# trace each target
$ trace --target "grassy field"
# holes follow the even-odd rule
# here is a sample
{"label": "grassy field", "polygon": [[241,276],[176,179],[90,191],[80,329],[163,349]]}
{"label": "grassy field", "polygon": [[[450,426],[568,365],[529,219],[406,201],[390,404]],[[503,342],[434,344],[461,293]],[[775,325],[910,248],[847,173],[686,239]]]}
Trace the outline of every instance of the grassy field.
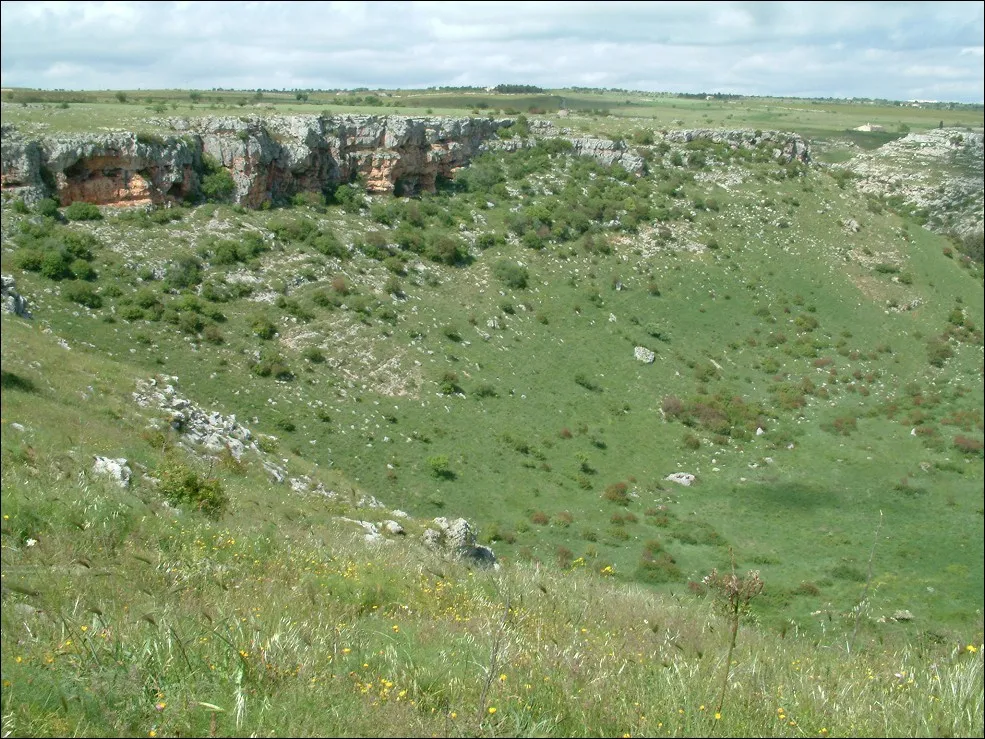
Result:
{"label": "grassy field", "polygon": [[521,113],[556,118],[560,109],[569,112],[558,124],[621,138],[641,127],[657,129],[710,128],[784,130],[823,140],[853,138],[859,146],[882,137],[859,137],[850,131],[867,123],[882,126],[890,134],[936,128],[940,125],[981,130],[985,122],[981,106],[959,105],[948,108],[881,101],[852,101],[769,98],[699,99],[668,94],[611,91],[601,92],[555,90],[536,95],[506,94],[477,90],[459,91],[416,91],[412,90],[319,92],[154,90],[62,92],[17,89],[2,93],[4,123],[40,133],[66,132],[108,128],[130,130],[157,129],[153,119],[168,116],[250,115],[339,113],[424,115],[516,115]]}
{"label": "grassy field", "polygon": [[[3,661],[5,734],[386,734],[388,726],[417,735],[980,735],[982,723],[983,436],[982,267],[949,241],[855,190],[835,169],[778,164],[764,151],[736,152],[698,142],[675,148],[643,145],[651,172],[640,180],[549,147],[481,157],[441,192],[412,200],[377,196],[365,208],[310,198],[259,212],[214,202],[145,213],[105,209],[97,220],[58,220],[4,201],[2,267],[29,301],[33,322],[3,315]],[[303,494],[271,481],[256,456],[242,462],[184,453],[163,412],[136,404],[137,383],[156,377],[205,410],[236,415],[292,477],[309,476],[337,495]],[[744,127],[759,103],[640,98],[620,109],[609,92],[611,116],[570,116],[605,133],[639,128],[631,109],[701,126],[710,101]],[[433,516],[467,517],[502,561],[499,573],[473,572],[416,544]],[[718,711],[730,630],[707,574],[757,571],[765,586],[744,611],[722,711]],[[174,466],[220,485],[228,504],[217,518],[164,500]],[[368,550],[345,517],[379,521],[407,510],[406,541]],[[75,105],[104,110],[108,127],[147,103],[57,102],[17,113],[72,116]],[[90,473],[93,455],[128,458],[137,473],[131,489],[115,489]],[[828,102],[800,122],[836,134],[850,115]],[[414,105],[461,104],[463,95],[417,95]],[[351,503],[368,493],[386,507],[355,509]],[[666,478],[673,472],[696,476],[687,488]],[[925,110],[896,108],[906,126]]]}

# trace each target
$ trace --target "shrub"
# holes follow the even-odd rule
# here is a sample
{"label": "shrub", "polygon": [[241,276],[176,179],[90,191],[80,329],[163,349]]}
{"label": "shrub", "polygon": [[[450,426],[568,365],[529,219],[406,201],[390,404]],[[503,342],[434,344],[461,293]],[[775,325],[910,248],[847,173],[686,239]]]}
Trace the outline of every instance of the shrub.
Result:
{"label": "shrub", "polygon": [[103,218],[102,214],[97,206],[93,204],[84,202],[74,202],[66,207],[64,213],[65,218],[71,221],[84,221],[99,220]]}
{"label": "shrub", "polygon": [[62,291],[62,295],[68,300],[92,309],[97,309],[102,307],[103,302],[101,297],[90,284],[82,282],[74,282],[66,285]]}
{"label": "shrub", "polygon": [[676,418],[684,412],[685,408],[683,402],[676,396],[670,395],[664,397],[661,406],[661,408],[665,415]]}
{"label": "shrub", "polygon": [[70,269],[70,262],[68,252],[61,250],[51,250],[43,253],[39,270],[42,276],[54,280],[59,280],[72,277]]}
{"label": "shrub", "polygon": [[528,270],[524,267],[508,259],[501,259],[494,264],[493,269],[493,275],[507,286],[513,289],[523,289],[527,287],[529,277]]}
{"label": "shrub", "polygon": [[292,380],[294,376],[285,360],[278,351],[272,348],[266,347],[260,352],[260,357],[251,367],[251,371],[256,375],[260,377],[273,377],[278,380],[287,381]]}
{"label": "shrub", "polygon": [[226,511],[229,505],[229,499],[219,478],[202,476],[188,465],[176,457],[168,455],[157,470],[157,475],[160,481],[158,489],[169,502],[178,505],[189,505],[211,517],[216,518]]}
{"label": "shrub", "polygon": [[556,550],[557,565],[561,568],[566,569],[571,567],[574,557],[573,553],[567,546],[559,545]]}
{"label": "shrub", "polygon": [[692,433],[687,433],[683,438],[682,442],[687,449],[694,450],[700,449],[701,441],[699,437]]}
{"label": "shrub", "polygon": [[536,511],[530,515],[530,519],[533,524],[544,526],[548,525],[550,521],[550,517],[546,513],[542,511]]}
{"label": "shrub", "polygon": [[336,188],[333,197],[334,201],[341,206],[344,211],[348,213],[357,213],[366,206],[365,197],[365,193],[357,185],[347,184],[343,184]]}
{"label": "shrub", "polygon": [[234,193],[236,186],[231,174],[218,160],[206,154],[203,158],[203,176],[199,190],[206,200],[213,201],[221,201],[225,200]]}
{"label": "shrub", "polygon": [[955,448],[965,454],[978,456],[982,456],[983,450],[983,441],[962,435],[956,435],[953,441]]}
{"label": "shrub", "polygon": [[679,581],[683,576],[673,557],[666,551],[651,552],[649,549],[645,549],[635,572],[636,579],[649,584],[654,584]]}
{"label": "shrub", "polygon": [[58,208],[59,204],[56,200],[48,198],[40,200],[35,206],[35,212],[40,215],[45,217],[54,218],[58,217],[59,213]]}
{"label": "shrub", "polygon": [[574,518],[572,514],[568,511],[563,511],[556,514],[555,518],[557,525],[566,528],[570,526],[573,522]]}
{"label": "shrub", "polygon": [[164,283],[170,289],[179,290],[191,287],[201,282],[201,261],[195,256],[190,254],[179,257],[172,263],[168,267],[165,274]]}
{"label": "shrub", "polygon": [[432,476],[439,479],[452,479],[455,475],[450,469],[448,457],[444,455],[435,455],[427,458],[426,462]]}
{"label": "shrub", "polygon": [[614,503],[625,506],[629,504],[628,487],[627,483],[621,481],[608,485],[605,489],[602,497],[607,500]]}
{"label": "shrub", "polygon": [[264,340],[271,340],[277,333],[277,329],[271,320],[264,316],[256,316],[251,322],[251,332],[255,335]]}

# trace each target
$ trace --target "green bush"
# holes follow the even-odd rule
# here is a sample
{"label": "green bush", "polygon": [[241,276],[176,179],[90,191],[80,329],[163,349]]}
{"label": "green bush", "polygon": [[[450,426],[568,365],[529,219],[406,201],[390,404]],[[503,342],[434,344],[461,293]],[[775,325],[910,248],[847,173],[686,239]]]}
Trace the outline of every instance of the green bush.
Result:
{"label": "green bush", "polygon": [[337,187],[333,195],[334,201],[342,207],[343,211],[350,213],[357,213],[366,206],[365,199],[365,192],[356,185],[348,184],[344,184]]}
{"label": "green bush", "polygon": [[97,309],[102,307],[103,302],[101,296],[97,293],[92,285],[84,282],[73,282],[68,284],[63,288],[62,293],[63,297],[68,300],[92,309]]}
{"label": "green bush", "polygon": [[494,276],[510,288],[517,289],[523,289],[527,287],[529,278],[528,270],[524,267],[509,259],[502,259],[493,264],[493,272]]}
{"label": "green bush", "polygon": [[450,479],[454,477],[454,473],[450,469],[448,457],[444,455],[435,455],[427,458],[426,462],[432,476],[439,479]]}
{"label": "green bush", "polygon": [[271,340],[277,333],[277,327],[270,319],[265,316],[257,316],[252,319],[250,326],[252,333],[263,340]]}
{"label": "green bush", "polygon": [[97,206],[93,204],[84,202],[74,202],[65,208],[64,217],[71,221],[89,221],[102,219],[102,214]]}
{"label": "green bush", "polygon": [[202,196],[209,201],[222,201],[228,199],[235,191],[235,182],[230,172],[226,169],[213,157],[206,154],[203,158],[203,176],[199,190]]}
{"label": "green bush", "polygon": [[35,206],[35,212],[42,216],[50,218],[57,218],[59,215],[59,205],[57,201],[53,199],[47,198],[39,201]]}
{"label": "green bush", "polygon": [[179,257],[167,267],[164,282],[169,289],[181,290],[201,283],[201,262],[195,255],[185,255]]}
{"label": "green bush", "polygon": [[43,276],[53,280],[59,280],[73,277],[72,276],[69,256],[66,251],[60,250],[51,250],[44,253],[41,261],[40,272]]}
{"label": "green bush", "polygon": [[220,480],[214,477],[206,477],[201,475],[177,457],[169,455],[161,464],[157,470],[159,481],[158,490],[170,502],[176,505],[190,505],[194,508],[213,518],[217,518],[228,509],[229,499]]}

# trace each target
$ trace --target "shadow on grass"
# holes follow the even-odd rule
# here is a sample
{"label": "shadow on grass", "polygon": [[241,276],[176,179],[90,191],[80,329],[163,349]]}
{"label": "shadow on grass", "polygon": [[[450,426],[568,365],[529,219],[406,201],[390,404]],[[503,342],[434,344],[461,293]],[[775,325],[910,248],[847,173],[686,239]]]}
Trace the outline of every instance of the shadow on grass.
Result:
{"label": "shadow on grass", "polygon": [[817,508],[836,507],[840,505],[842,501],[838,492],[832,489],[796,482],[770,482],[744,488],[751,504],[771,506],[779,510],[787,509],[806,510]]}
{"label": "shadow on grass", "polygon": [[37,393],[38,389],[31,379],[29,379],[12,372],[0,371],[0,388],[5,391],[10,390],[32,393]]}

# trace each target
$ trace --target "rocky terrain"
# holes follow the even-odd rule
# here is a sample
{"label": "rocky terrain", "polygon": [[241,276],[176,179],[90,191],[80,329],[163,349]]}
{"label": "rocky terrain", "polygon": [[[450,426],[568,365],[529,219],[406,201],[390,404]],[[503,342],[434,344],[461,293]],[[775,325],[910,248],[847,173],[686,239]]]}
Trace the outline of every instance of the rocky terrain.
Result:
{"label": "rocky terrain", "polygon": [[[439,178],[449,178],[476,155],[490,149],[515,150],[529,146],[536,138],[501,135],[516,122],[512,119],[375,116],[286,116],[265,119],[257,117],[188,119],[176,118],[155,121],[167,135],[126,132],[74,135],[39,139],[21,136],[14,127],[3,128],[1,190],[30,204],[45,197],[56,197],[63,206],[78,201],[102,205],[155,205],[180,201],[197,192],[208,168],[227,171],[233,180],[232,199],[238,205],[253,208],[284,201],[301,192],[322,192],[359,179],[368,192],[407,195],[434,191]],[[809,162],[808,144],[796,134],[771,132],[695,130],[667,132],[664,140],[677,146],[701,138],[736,149],[771,144],[778,160]],[[621,141],[572,135],[570,129],[558,129],[547,121],[535,121],[531,128],[536,137],[567,139],[574,152],[640,175],[646,170],[644,158]]]}
{"label": "rocky terrain", "polygon": [[873,151],[859,153],[843,166],[856,175],[856,186],[860,192],[885,199],[898,198],[913,210],[924,212],[929,228],[940,233],[954,233],[961,236],[982,232],[985,201],[983,182],[985,175],[985,138],[981,133],[943,128],[919,133],[913,133],[889,143]]}

